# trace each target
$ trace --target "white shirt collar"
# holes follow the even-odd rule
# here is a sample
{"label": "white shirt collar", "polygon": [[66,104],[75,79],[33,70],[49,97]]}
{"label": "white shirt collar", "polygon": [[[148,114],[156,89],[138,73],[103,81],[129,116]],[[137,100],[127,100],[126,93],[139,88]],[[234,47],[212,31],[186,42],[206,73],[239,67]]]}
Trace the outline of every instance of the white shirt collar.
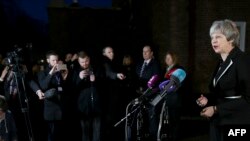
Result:
{"label": "white shirt collar", "polygon": [[151,60],[152,59],[150,59],[146,60],[143,61],[146,62],[148,65]]}

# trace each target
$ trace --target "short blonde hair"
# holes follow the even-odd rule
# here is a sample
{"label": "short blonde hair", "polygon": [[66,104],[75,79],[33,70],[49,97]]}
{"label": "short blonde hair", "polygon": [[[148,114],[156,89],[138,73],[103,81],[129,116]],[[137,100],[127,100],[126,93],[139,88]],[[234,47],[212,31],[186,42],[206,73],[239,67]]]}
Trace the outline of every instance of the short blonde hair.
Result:
{"label": "short blonde hair", "polygon": [[232,44],[235,48],[235,46],[238,47],[239,47],[239,31],[235,23],[236,22],[230,21],[232,20],[224,19],[226,20],[214,21],[211,27],[210,28],[210,36],[216,32],[219,32],[226,36],[227,40],[230,41],[232,40],[233,41]]}

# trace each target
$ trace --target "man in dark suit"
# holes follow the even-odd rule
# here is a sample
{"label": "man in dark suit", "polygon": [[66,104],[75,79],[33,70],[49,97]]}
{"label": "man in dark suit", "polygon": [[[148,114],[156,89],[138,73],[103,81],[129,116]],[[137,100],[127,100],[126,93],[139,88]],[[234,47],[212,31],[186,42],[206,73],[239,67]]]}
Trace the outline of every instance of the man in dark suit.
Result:
{"label": "man in dark suit", "polygon": [[143,60],[139,63],[137,64],[136,69],[136,73],[138,77],[139,81],[139,86],[141,91],[143,91],[147,89],[147,83],[153,75],[160,75],[160,65],[158,61],[154,58],[154,52],[151,46],[147,45],[146,44],[143,48]]}
{"label": "man in dark suit", "polygon": [[[143,48],[143,59],[136,67],[136,73],[139,81],[138,92],[142,94],[147,88],[147,83],[150,79],[152,76],[157,75],[161,76],[160,71],[160,65],[156,59],[154,57],[154,52],[151,46],[149,45],[145,45]],[[151,106],[149,103],[145,103],[146,111],[145,115],[146,120],[144,124],[148,124],[149,140],[156,140],[156,137],[158,125],[158,120],[155,107]],[[146,135],[141,135],[144,136],[148,136]]]}

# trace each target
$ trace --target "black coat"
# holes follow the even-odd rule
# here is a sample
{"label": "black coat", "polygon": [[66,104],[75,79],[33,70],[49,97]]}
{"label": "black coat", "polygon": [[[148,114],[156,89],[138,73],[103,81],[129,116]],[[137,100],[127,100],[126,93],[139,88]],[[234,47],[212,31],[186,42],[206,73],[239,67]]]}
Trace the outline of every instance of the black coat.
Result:
{"label": "black coat", "polygon": [[[38,81],[43,92],[45,92],[52,89],[56,89],[56,93],[54,97],[49,98],[45,98],[44,103],[44,119],[47,120],[51,121],[54,120],[61,120],[62,118],[62,107],[61,98],[65,90],[64,91],[65,85],[63,79],[59,72],[56,73],[52,75],[49,74],[49,71],[52,69],[49,67],[48,66],[45,70],[38,73]],[[58,91],[58,88],[62,88],[62,91]]]}
{"label": "black coat", "polygon": [[72,78],[76,94],[78,95],[77,102],[77,107],[79,111],[82,118],[94,116],[99,116],[101,109],[100,111],[100,106],[99,95],[97,89],[97,82],[96,82],[98,78],[97,77],[94,71],[95,77],[96,77],[95,82],[91,82],[90,79],[89,75],[85,78],[81,79],[79,76],[80,71],[82,71],[82,69],[80,67],[73,72],[73,76]]}
{"label": "black coat", "polygon": [[4,118],[2,122],[0,122],[0,134],[1,140],[9,141],[16,140],[17,140],[17,133],[16,124],[12,114],[8,109],[5,113],[5,120]]}
{"label": "black coat", "polygon": [[137,63],[136,70],[136,75],[137,73],[139,84],[138,82],[139,86],[137,87],[141,87],[145,90],[147,87],[147,83],[153,75],[156,75],[161,76],[161,70],[160,65],[158,61],[154,59],[151,59],[149,63],[146,65],[142,75],[142,77],[139,77],[140,76],[140,72],[143,64],[144,62],[144,60],[142,61],[138,64]]}
{"label": "black coat", "polygon": [[[215,70],[210,86],[211,94],[209,100],[211,105],[216,105],[218,110],[218,116],[220,124],[224,125],[225,124],[250,124],[250,73],[250,69],[249,65],[250,58],[245,54],[238,48],[234,48],[230,53],[226,60],[223,62],[221,62]],[[235,99],[224,98],[229,96],[242,96],[241,98]],[[217,70],[219,70],[218,72],[217,74]]]}

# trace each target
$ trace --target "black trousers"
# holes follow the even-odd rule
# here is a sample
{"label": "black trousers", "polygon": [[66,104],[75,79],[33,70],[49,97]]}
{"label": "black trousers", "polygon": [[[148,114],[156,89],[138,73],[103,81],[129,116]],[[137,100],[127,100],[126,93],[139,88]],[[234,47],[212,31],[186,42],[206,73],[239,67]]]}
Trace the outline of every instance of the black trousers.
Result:
{"label": "black trousers", "polygon": [[101,121],[100,117],[90,117],[92,118],[81,119],[82,135],[82,141],[100,141],[100,133],[101,125]]}
{"label": "black trousers", "polygon": [[48,141],[60,141],[65,137],[61,134],[63,133],[62,130],[63,132],[62,127],[62,121],[48,121]]}

